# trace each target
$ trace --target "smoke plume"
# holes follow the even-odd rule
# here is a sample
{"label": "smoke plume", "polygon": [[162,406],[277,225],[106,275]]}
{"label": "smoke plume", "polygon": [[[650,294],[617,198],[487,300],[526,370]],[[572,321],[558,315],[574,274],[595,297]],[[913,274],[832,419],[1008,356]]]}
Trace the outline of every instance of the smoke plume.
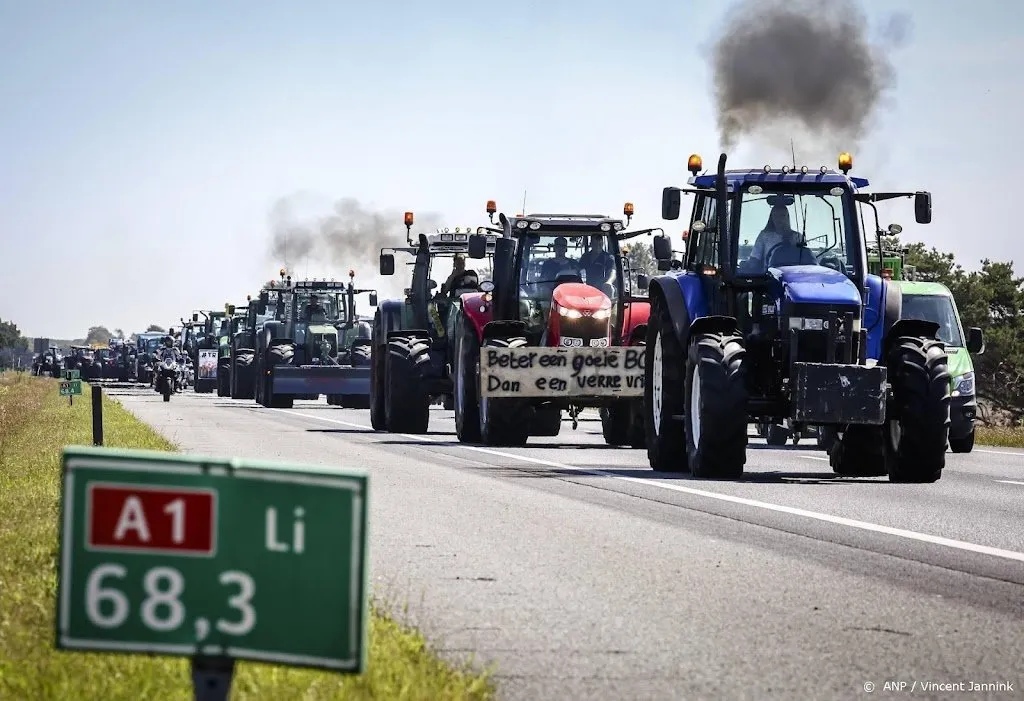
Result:
{"label": "smoke plume", "polygon": [[[381,247],[407,246],[402,212],[397,210],[377,211],[366,207],[354,198],[341,198],[322,214],[303,217],[297,212],[299,203],[297,196],[278,198],[269,211],[270,242],[267,253],[272,261],[292,270],[307,260],[316,264],[327,265],[338,270],[361,269],[368,271],[375,268]],[[433,212],[417,212],[413,233],[433,231],[440,225],[441,216]]]}
{"label": "smoke plume", "polygon": [[863,139],[877,105],[895,85],[895,71],[885,51],[905,42],[910,30],[910,19],[902,14],[892,17],[882,29],[877,42],[869,40],[866,16],[851,0],[741,0],[727,11],[727,19],[713,46],[712,57],[718,124],[723,148],[730,151],[742,137],[802,136],[824,146],[852,149]]}

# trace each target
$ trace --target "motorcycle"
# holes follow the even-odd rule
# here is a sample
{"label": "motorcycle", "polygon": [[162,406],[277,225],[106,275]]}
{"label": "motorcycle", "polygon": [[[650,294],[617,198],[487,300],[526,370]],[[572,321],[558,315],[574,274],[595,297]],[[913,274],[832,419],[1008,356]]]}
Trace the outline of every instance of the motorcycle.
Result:
{"label": "motorcycle", "polygon": [[178,380],[180,372],[179,365],[173,356],[170,355],[160,360],[157,369],[155,383],[155,389],[162,394],[164,402],[169,402],[171,394],[177,391]]}

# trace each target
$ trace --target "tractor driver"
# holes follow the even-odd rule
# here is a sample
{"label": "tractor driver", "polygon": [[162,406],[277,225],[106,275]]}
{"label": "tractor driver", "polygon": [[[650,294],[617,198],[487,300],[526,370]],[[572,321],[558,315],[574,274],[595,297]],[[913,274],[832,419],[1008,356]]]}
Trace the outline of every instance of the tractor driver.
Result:
{"label": "tractor driver", "polygon": [[592,235],[590,239],[590,248],[581,257],[579,262],[586,274],[587,285],[596,286],[604,286],[610,284],[615,275],[616,269],[614,256],[605,250],[605,237],[601,235]]}
{"label": "tractor driver", "polygon": [[554,282],[562,274],[579,274],[579,265],[577,261],[567,257],[567,238],[560,236],[555,239],[553,246],[555,256],[546,260],[542,264],[539,282]]}
{"label": "tractor driver", "polygon": [[779,264],[807,264],[806,257],[811,256],[810,264],[814,263],[813,254],[808,250],[799,246],[801,234],[791,227],[789,211],[785,205],[775,204],[772,208],[765,226],[759,234],[749,257],[742,266],[743,272],[752,273],[764,272],[770,263]]}
{"label": "tractor driver", "polygon": [[324,309],[320,303],[319,298],[315,295],[311,295],[305,309],[307,321],[315,323],[322,323],[326,321],[326,314]]}
{"label": "tractor driver", "polygon": [[475,271],[466,269],[466,258],[464,254],[458,253],[453,258],[453,270],[441,287],[440,292],[443,295],[449,295],[454,296],[454,292],[459,289],[468,288],[478,288],[478,277]]}

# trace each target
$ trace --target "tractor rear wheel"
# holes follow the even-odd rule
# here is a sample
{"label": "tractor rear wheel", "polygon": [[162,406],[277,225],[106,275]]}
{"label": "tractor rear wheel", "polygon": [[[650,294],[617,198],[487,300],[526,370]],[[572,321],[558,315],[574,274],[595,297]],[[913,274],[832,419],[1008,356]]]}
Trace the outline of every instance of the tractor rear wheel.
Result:
{"label": "tractor rear wheel", "polygon": [[653,301],[647,332],[646,346],[647,352],[643,404],[643,419],[647,451],[650,467],[656,471],[671,472],[685,472],[689,470],[683,427],[673,418],[684,411],[684,388],[683,373],[685,360],[682,348],[675,334],[670,314],[659,297]]}
{"label": "tractor rear wheel", "polygon": [[629,444],[629,436],[631,425],[631,413],[629,403],[625,401],[619,401],[599,409],[603,438],[608,446],[621,446]]}
{"label": "tractor rear wheel", "polygon": [[944,467],[950,420],[950,378],[948,370],[948,358],[942,343],[934,339],[915,337],[899,337],[893,344],[887,358],[887,366],[893,390],[896,416],[887,422],[885,429],[889,481],[904,483],[930,483],[939,480]]}
{"label": "tractor rear wheel", "polygon": [[388,339],[387,346],[385,377],[385,408],[386,430],[392,433],[422,434],[427,432],[429,423],[429,396],[421,392],[419,380],[419,364],[430,359],[425,355],[429,350],[429,340],[415,334]]}
{"label": "tractor rear wheel", "polygon": [[828,450],[830,465],[836,474],[845,477],[874,477],[887,475],[886,456],[883,444],[882,429],[877,426],[851,425],[844,430],[841,437],[834,437]]}
{"label": "tractor rear wheel", "polygon": [[[279,365],[291,365],[294,359],[295,348],[293,343],[273,344],[266,352],[266,366],[271,369]],[[293,397],[289,395],[275,395],[273,391],[273,373],[262,378],[264,406],[272,408],[293,408]]]}
{"label": "tractor rear wheel", "polygon": [[697,334],[691,341],[686,364],[685,402],[687,456],[692,475],[698,478],[716,478],[735,479],[742,475],[746,458],[747,432],[747,393],[744,374],[745,348],[739,335],[719,333]]}
{"label": "tractor rear wheel", "polygon": [[[499,446],[520,447],[526,445],[530,432],[532,408],[525,400],[514,398],[487,398],[480,395],[479,368],[479,353],[476,359],[477,369],[477,388],[479,400],[480,433],[482,442],[488,445]],[[528,346],[526,337],[511,337],[507,338],[489,338],[485,340],[484,347],[497,348],[519,348]]]}
{"label": "tractor rear wheel", "polygon": [[968,435],[958,439],[950,437],[949,444],[950,450],[954,453],[968,453],[972,452],[975,440],[975,431],[973,427]]}

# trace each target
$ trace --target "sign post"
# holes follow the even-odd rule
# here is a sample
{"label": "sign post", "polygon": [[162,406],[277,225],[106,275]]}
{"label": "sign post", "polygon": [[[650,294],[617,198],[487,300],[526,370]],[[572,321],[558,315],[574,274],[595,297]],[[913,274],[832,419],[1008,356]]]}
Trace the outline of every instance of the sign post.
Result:
{"label": "sign post", "polygon": [[367,534],[368,478],[366,472],[317,466],[294,466],[236,459],[194,457],[162,452],[71,446],[64,450],[56,641],[57,649],[159,654],[192,657],[192,676],[197,699],[226,699],[236,659],[249,660],[359,674],[365,670],[367,651]]}
{"label": "sign post", "polygon": [[59,390],[60,396],[67,396],[69,399],[69,405],[73,405],[73,396],[82,395],[82,386],[80,378],[80,371],[76,369],[65,369],[63,372],[63,378],[60,383]]}

